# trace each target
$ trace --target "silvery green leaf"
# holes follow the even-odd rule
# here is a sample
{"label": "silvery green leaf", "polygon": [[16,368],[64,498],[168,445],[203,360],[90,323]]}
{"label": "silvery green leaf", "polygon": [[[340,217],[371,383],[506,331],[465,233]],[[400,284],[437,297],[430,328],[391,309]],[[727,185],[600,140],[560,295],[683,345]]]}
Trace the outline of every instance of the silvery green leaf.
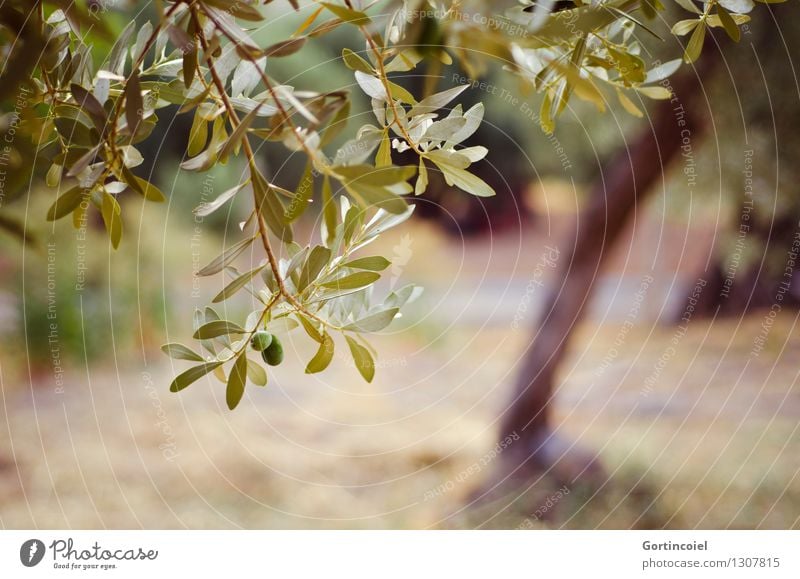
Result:
{"label": "silvery green leaf", "polygon": [[422,136],[420,140],[431,140],[446,141],[452,139],[457,132],[466,126],[466,119],[463,117],[450,117],[434,122],[430,124]]}
{"label": "silvery green leaf", "polygon": [[718,0],[719,4],[729,11],[734,13],[745,14],[753,10],[755,4],[754,4],[753,0]]}
{"label": "silvery green leaf", "polygon": [[271,333],[285,334],[297,328],[300,324],[295,320],[287,316],[283,316],[272,320],[267,324],[267,328]]}
{"label": "silvery green leaf", "polygon": [[455,186],[467,192],[480,197],[488,197],[496,195],[494,189],[484,181],[475,175],[463,169],[444,163],[439,163],[434,160],[434,162],[441,170],[448,185]]}
{"label": "silvery green leaf", "polygon": [[374,377],[375,370],[374,361],[368,349],[357,342],[349,336],[345,336],[356,366],[359,372],[367,382],[371,382]]}
{"label": "silvery green leaf", "polygon": [[389,260],[382,256],[371,256],[359,258],[340,264],[341,267],[347,267],[355,269],[360,269],[372,271],[381,271],[387,268],[391,263]]}
{"label": "silvery green leaf", "polygon": [[205,276],[212,275],[220,271],[242,253],[254,241],[255,237],[252,237],[241,241],[230,247],[198,272],[198,276]]}
{"label": "silvery green leaf", "polygon": [[218,196],[215,200],[206,203],[202,203],[197,207],[193,211],[195,215],[202,217],[208,216],[234,197],[249,181],[245,181],[229,189]]}
{"label": "silvery green leaf", "polygon": [[408,114],[410,119],[418,115],[434,112],[444,107],[471,85],[463,84],[446,90],[426,97],[411,109]]}
{"label": "silvery green leaf", "polygon": [[368,124],[369,130],[360,130],[358,136],[345,142],[335,155],[333,162],[334,165],[350,165],[363,163],[370,156],[380,143],[383,137],[383,132],[376,128]]}
{"label": "silvery green leaf", "polygon": [[663,80],[676,72],[682,64],[682,59],[675,59],[661,64],[649,70],[645,79],[644,84],[654,83]]}
{"label": "silvery green leaf", "polygon": [[147,42],[152,33],[152,24],[147,20],[138,31],[136,40],[134,45],[131,49],[131,57],[132,61],[136,62],[142,53]]}
{"label": "silvery green leaf", "polygon": [[192,361],[205,362],[204,358],[183,344],[177,343],[168,343],[161,347],[162,351],[173,359],[180,359]]}
{"label": "silvery green leaf", "polygon": [[466,147],[458,150],[458,154],[462,155],[468,158],[471,163],[473,163],[482,160],[488,153],[488,148],[481,146],[474,146],[470,147]]}
{"label": "silvery green leaf", "polygon": [[257,109],[256,116],[259,117],[267,117],[274,116],[278,111],[277,107],[271,104],[262,103],[253,99],[242,97],[229,99],[236,110],[247,114]]}
{"label": "silvery green leaf", "polygon": [[320,372],[327,368],[333,358],[334,350],[334,341],[327,333],[323,334],[319,349],[313,358],[309,362],[305,370],[306,373],[311,374]]}
{"label": "silvery green leaf", "polygon": [[442,164],[461,169],[466,169],[471,163],[469,157],[463,154],[459,151],[451,150],[438,149],[426,153],[426,157],[438,165]]}
{"label": "silvery green leaf", "polygon": [[155,76],[171,77],[176,76],[183,66],[183,62],[182,59],[174,59],[170,60],[166,60],[158,63],[146,69],[145,74]]}
{"label": "silvery green leaf", "polygon": [[222,362],[209,362],[189,369],[177,376],[170,385],[170,392],[179,392],[218,367],[222,365]]}
{"label": "silvery green leaf", "polygon": [[209,339],[222,336],[226,336],[232,334],[243,334],[247,332],[244,329],[236,323],[224,320],[215,320],[206,323],[196,330],[193,336],[196,339]]}
{"label": "silvery green leaf", "polygon": [[331,256],[331,250],[325,247],[317,245],[311,250],[305,263],[304,263],[299,276],[299,280],[297,286],[298,291],[303,291],[310,283],[314,281],[325,266],[329,263]]}
{"label": "silvery green leaf", "polygon": [[136,26],[135,20],[131,20],[119,34],[116,41],[109,54],[109,56],[101,68],[112,72],[116,74],[123,75],[128,53],[128,46]]}
{"label": "silvery green leaf", "polygon": [[464,126],[448,139],[448,143],[453,144],[457,144],[462,142],[474,134],[479,127],[484,117],[484,107],[483,103],[478,103],[472,107],[464,114],[463,118],[467,120]]}
{"label": "silvery green leaf", "polygon": [[383,305],[388,308],[401,308],[407,304],[412,302],[418,298],[424,291],[422,287],[409,284],[393,292],[388,296]]}
{"label": "silvery green leaf", "polygon": [[398,313],[399,309],[395,307],[376,312],[346,325],[344,329],[348,330],[362,332],[376,332],[384,329],[392,322]]}
{"label": "silvery green leaf", "polygon": [[369,74],[356,70],[354,74],[357,82],[363,91],[372,98],[387,102],[388,99],[385,88],[379,79]]}
{"label": "silvery green leaf", "polygon": [[239,63],[234,71],[231,83],[231,95],[235,97],[243,96],[248,97],[252,91],[261,82],[261,72],[266,64],[266,56],[258,59],[255,63],[245,60],[243,60]]}
{"label": "silvery green leaf", "polygon": [[338,290],[343,290],[361,288],[372,284],[380,278],[380,274],[368,271],[361,271],[324,282],[320,284],[323,287]]}
{"label": "silvery green leaf", "polygon": [[265,267],[263,265],[242,274],[237,277],[227,285],[213,298],[212,303],[218,303],[224,301],[233,295],[245,286],[257,274]]}

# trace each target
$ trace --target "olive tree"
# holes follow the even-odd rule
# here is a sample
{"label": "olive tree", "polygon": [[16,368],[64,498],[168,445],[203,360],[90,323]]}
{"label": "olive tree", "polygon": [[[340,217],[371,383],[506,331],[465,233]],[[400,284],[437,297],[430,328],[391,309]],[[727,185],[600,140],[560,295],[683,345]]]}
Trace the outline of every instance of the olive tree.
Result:
{"label": "olive tree", "polygon": [[[111,37],[103,1],[76,3],[69,0],[7,0],[0,9],[3,61],[0,101],[4,102],[0,226],[25,238],[26,228],[2,214],[6,205],[42,181],[52,190],[53,202],[43,220],[71,219],[77,228],[95,211],[102,219],[113,247],[125,252],[123,217],[126,196],[137,195],[155,203],[165,201],[164,192],[136,171],[144,159],[137,146],[148,138],[164,108],[173,107],[193,119],[182,169],[201,172],[241,155],[248,171],[236,186],[194,209],[205,217],[240,195],[253,201],[239,238],[199,271],[202,276],[225,276],[226,284],[212,302],[221,303],[247,291],[257,307],[243,320],[222,319],[211,306],[195,313],[194,347],[172,342],[162,348],[169,356],[192,363],[169,386],[176,393],[212,371],[225,383],[228,408],[236,408],[247,384],[265,385],[267,368],[282,361],[281,334],[300,325],[319,348],[304,368],[307,373],[321,372],[331,363],[335,347],[347,347],[365,381],[374,378],[376,353],[365,337],[388,326],[420,289],[410,284],[380,299],[371,290],[391,261],[363,250],[371,241],[410,218],[414,208],[406,198],[425,194],[431,171],[441,173],[447,184],[473,196],[492,197],[496,192],[473,171],[488,152],[480,143],[464,145],[484,120],[481,102],[465,110],[458,102],[468,83],[430,94],[411,94],[400,82],[422,62],[438,67],[460,66],[468,78],[477,79],[494,62],[541,94],[538,121],[548,133],[573,97],[590,102],[602,113],[612,98],[634,116],[642,116],[642,99],[670,99],[667,77],[700,56],[708,28],[721,28],[735,41],[753,6],[752,0],[674,0],[685,16],[672,26],[672,34],[687,37],[684,54],[668,62],[649,62],[642,56],[639,35],[655,34],[647,22],[663,17],[664,6],[660,0],[606,0],[592,3],[521,0],[515,7],[467,0],[450,2],[398,0],[290,1],[285,9],[302,12],[303,21],[291,36],[260,46],[250,34],[276,11],[257,0],[155,0],[152,21],[132,21],[116,35],[111,49],[99,56],[91,42]],[[359,90],[369,97],[374,118],[358,128],[349,126],[351,96],[347,91],[315,92],[281,84],[270,73],[270,64],[343,27],[360,38],[363,50],[342,49],[341,65],[351,70]],[[305,172],[291,189],[272,182],[260,166],[257,152],[262,142],[277,142],[305,159]],[[296,239],[293,226],[315,199],[322,216],[311,239]],[[243,254],[258,244],[264,259],[243,266]]]}

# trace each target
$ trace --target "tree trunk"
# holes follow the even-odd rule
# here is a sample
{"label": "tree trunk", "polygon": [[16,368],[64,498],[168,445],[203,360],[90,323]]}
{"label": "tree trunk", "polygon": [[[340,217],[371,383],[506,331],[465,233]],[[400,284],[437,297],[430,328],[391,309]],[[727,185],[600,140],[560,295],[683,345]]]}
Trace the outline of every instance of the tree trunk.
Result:
{"label": "tree trunk", "polygon": [[692,143],[702,130],[702,120],[706,109],[699,79],[705,76],[715,55],[706,55],[697,70],[687,70],[672,81],[673,99],[659,103],[652,112],[649,127],[636,136],[602,169],[585,208],[581,210],[560,254],[558,280],[551,289],[540,318],[536,323],[533,340],[525,351],[515,390],[502,421],[501,438],[511,435],[521,437],[502,455],[518,473],[547,471],[568,483],[588,471],[599,472],[599,466],[593,457],[570,451],[571,446],[555,438],[551,424],[551,413],[556,372],[564,357],[572,332],[582,318],[604,259],[608,256],[629,218],[646,195],[655,189],[667,165],[680,155],[685,136],[691,135]]}

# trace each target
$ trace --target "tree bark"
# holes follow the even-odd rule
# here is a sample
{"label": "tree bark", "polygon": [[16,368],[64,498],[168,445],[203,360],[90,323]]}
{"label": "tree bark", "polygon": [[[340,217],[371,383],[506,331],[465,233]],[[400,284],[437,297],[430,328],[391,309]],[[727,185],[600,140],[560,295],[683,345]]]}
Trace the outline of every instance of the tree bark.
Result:
{"label": "tree bark", "polygon": [[[560,252],[557,281],[551,289],[540,317],[536,322],[533,339],[524,354],[513,396],[502,419],[501,439],[513,434],[521,437],[503,457],[524,470],[549,470],[557,476],[560,471],[569,479],[599,467],[592,457],[569,452],[570,446],[555,438],[551,424],[553,393],[557,369],[563,360],[573,331],[583,317],[601,267],[637,206],[655,188],[667,165],[680,155],[684,137],[690,134],[693,140],[701,133],[705,109],[701,81],[715,59],[714,55],[706,55],[696,70],[686,71],[672,81],[673,99],[659,103],[652,112],[649,126],[630,141],[603,169],[590,194],[587,206],[581,210]],[[686,125],[678,123],[682,117]]]}

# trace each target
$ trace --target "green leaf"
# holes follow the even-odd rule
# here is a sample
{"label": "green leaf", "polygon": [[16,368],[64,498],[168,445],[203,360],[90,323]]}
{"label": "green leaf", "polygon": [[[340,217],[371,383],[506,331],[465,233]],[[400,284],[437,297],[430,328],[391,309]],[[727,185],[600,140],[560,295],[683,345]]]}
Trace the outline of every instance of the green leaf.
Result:
{"label": "green leaf", "polygon": [[698,19],[688,19],[676,22],[671,29],[671,34],[678,36],[682,36],[687,34],[696,28],[701,21]]}
{"label": "green leaf", "polygon": [[447,141],[454,137],[460,129],[465,127],[467,120],[463,117],[449,117],[435,122],[430,125],[422,137],[423,139]]}
{"label": "green leaf", "polygon": [[[182,69],[184,86],[188,89],[192,86],[198,67],[198,54],[196,46],[192,40],[187,37],[188,43],[184,45],[181,49],[183,53],[182,64]],[[191,46],[192,50],[186,50],[186,46]]]}
{"label": "green leaf", "polygon": [[242,350],[234,363],[228,378],[226,390],[226,402],[229,409],[234,410],[243,397],[247,375],[248,363],[246,356],[246,350]]}
{"label": "green leaf", "polygon": [[643,113],[629,97],[620,90],[618,88],[616,91],[618,99],[626,111],[636,117],[639,118],[643,117]]}
{"label": "green leaf", "polygon": [[404,103],[415,105],[417,104],[417,101],[411,93],[403,87],[395,83],[388,81],[389,90],[393,99],[399,100]]}
{"label": "green leaf", "polygon": [[81,109],[87,112],[91,117],[97,130],[102,133],[105,129],[107,115],[102,105],[94,95],[81,86],[74,83],[70,85],[70,91]]}
{"label": "green leaf", "polygon": [[382,139],[375,158],[375,163],[377,167],[386,167],[392,165],[391,150],[391,142],[389,136],[388,131],[384,131],[384,135]]}
{"label": "green leaf", "polygon": [[169,343],[164,345],[160,348],[164,353],[172,358],[193,361],[203,362],[206,360],[201,356],[186,346],[179,343]]}
{"label": "green leaf", "polygon": [[312,169],[312,163],[309,161],[297,187],[295,191],[292,199],[284,214],[284,218],[286,222],[291,223],[298,219],[305,211],[314,193],[314,175]]}
{"label": "green leaf", "polygon": [[418,196],[424,193],[427,188],[428,184],[428,172],[422,156],[421,155],[419,159],[418,178],[416,182],[414,193]]}
{"label": "green leaf", "polygon": [[198,272],[198,276],[208,276],[217,273],[227,266],[247,248],[254,241],[256,237],[251,237],[237,243],[226,250]]}
{"label": "green leaf", "polygon": [[376,167],[361,164],[361,165],[340,166],[335,168],[336,173],[341,177],[345,184],[362,183],[372,186],[387,186],[406,181],[412,177],[416,171],[416,166],[398,166]]}
{"label": "green leaf", "polygon": [[257,274],[266,266],[260,266],[240,275],[232,281],[219,293],[213,298],[212,303],[218,303],[224,301],[232,296],[242,288]]}
{"label": "green leaf", "polygon": [[292,231],[290,226],[284,220],[285,209],[273,188],[269,186],[266,180],[257,168],[252,163],[250,168],[252,183],[255,195],[256,205],[256,210],[264,219],[271,232],[285,242],[288,243],[292,241]]}
{"label": "green leaf", "polygon": [[269,57],[285,57],[297,53],[305,44],[307,40],[307,37],[301,36],[276,43],[268,47],[263,50],[263,55]]}
{"label": "green leaf", "polygon": [[324,246],[316,245],[310,252],[300,272],[297,287],[297,291],[301,292],[312,282],[316,279],[324,267],[329,263],[331,256],[331,250]]}
{"label": "green leaf", "polygon": [[404,213],[408,207],[406,201],[385,187],[375,186],[369,186],[365,184],[345,185],[345,187],[349,194],[365,206],[377,206],[391,213],[398,214]]}
{"label": "green leaf", "polygon": [[348,262],[342,263],[340,267],[347,267],[355,269],[360,269],[372,271],[382,271],[392,264],[389,260],[382,256],[371,256],[356,259]]}
{"label": "green leaf", "polygon": [[748,13],[754,9],[754,0],[718,0],[717,4],[729,11],[742,14]]}
{"label": "green leaf", "polygon": [[258,22],[263,20],[263,16],[255,7],[241,0],[202,0],[207,4],[225,11],[235,18],[250,21]]}
{"label": "green leaf", "polygon": [[224,159],[228,157],[232,151],[237,150],[237,148],[246,134],[247,130],[256,118],[261,106],[260,104],[251,111],[243,118],[239,122],[217,153],[220,158]]}
{"label": "green leaf", "polygon": [[409,118],[423,114],[432,113],[444,107],[448,104],[470,86],[469,84],[464,84],[429,96],[420,101],[418,104],[412,107],[408,114]]}
{"label": "green leaf", "polygon": [[359,11],[343,6],[326,2],[319,2],[339,18],[344,21],[359,26],[363,26],[369,24],[370,20],[368,16],[363,12]]}
{"label": "green leaf", "polygon": [[115,198],[107,192],[103,190],[102,197],[102,203],[101,212],[105,226],[114,249],[118,248],[122,235],[122,230],[121,209]]}
{"label": "green leaf", "polygon": [[163,202],[167,199],[163,192],[154,185],[145,180],[134,175],[127,167],[122,167],[122,177],[127,184],[135,191],[144,197],[146,200],[154,202]]}
{"label": "green leaf", "polygon": [[684,61],[687,63],[691,63],[697,60],[701,54],[706,34],[706,24],[702,21],[695,29],[687,45],[684,55]]}
{"label": "green leaf", "polygon": [[215,361],[196,366],[189,369],[177,376],[170,385],[170,392],[179,392],[205,375],[222,365],[222,362]]}
{"label": "green leaf", "polygon": [[55,221],[67,215],[79,207],[85,196],[84,190],[81,186],[76,186],[61,194],[50,207],[47,214],[47,221]]}
{"label": "green leaf", "polygon": [[350,116],[350,100],[345,100],[343,105],[339,109],[324,131],[320,141],[320,146],[324,146],[331,143],[341,132],[345,128]]}
{"label": "green leaf", "polygon": [[119,34],[110,52],[108,57],[101,67],[101,68],[119,75],[123,74],[128,53],[128,46],[133,33],[136,28],[136,24],[135,20],[131,20]]}
{"label": "green leaf", "polygon": [[253,384],[262,387],[267,385],[268,380],[268,376],[264,368],[258,363],[248,359],[247,362],[247,371],[248,377]]}
{"label": "green leaf", "polygon": [[322,240],[328,245],[331,244],[336,235],[336,231],[338,224],[338,214],[336,204],[333,199],[333,194],[327,173],[323,179],[322,192],[322,198],[325,230],[327,234],[326,239]]}
{"label": "green leaf", "polygon": [[319,343],[323,342],[323,338],[319,331],[312,321],[302,314],[297,313],[296,315],[307,334],[315,341]]}
{"label": "green leaf", "polygon": [[358,371],[367,382],[371,382],[374,378],[375,368],[372,356],[368,350],[354,339],[349,336],[345,336],[350,349],[351,354],[353,358]]}
{"label": "green leaf", "polygon": [[672,94],[669,89],[661,86],[638,86],[633,89],[649,98],[663,100],[671,98]]}
{"label": "green leaf", "polygon": [[345,65],[351,70],[358,71],[371,75],[375,74],[373,67],[363,58],[348,48],[342,50],[342,57]]}
{"label": "green leaf", "polygon": [[647,73],[644,83],[648,84],[661,81],[669,77],[679,69],[682,63],[682,59],[674,59],[652,68]]}
{"label": "green leaf", "polygon": [[311,374],[321,372],[327,368],[333,358],[334,352],[334,342],[330,335],[325,333],[322,338],[319,348],[317,352],[307,365],[304,373]]}
{"label": "green leaf", "polygon": [[717,4],[717,14],[728,36],[735,42],[739,42],[741,35],[741,31],[729,12],[725,8],[722,4]]}
{"label": "green leaf", "polygon": [[354,74],[357,82],[361,88],[369,97],[382,101],[387,101],[388,97],[383,83],[377,78],[371,74],[364,73],[357,69]]}
{"label": "green leaf", "polygon": [[395,318],[399,310],[398,308],[390,308],[367,316],[345,326],[344,329],[347,330],[362,332],[377,332],[387,327]]}
{"label": "green leaf", "polygon": [[343,289],[354,289],[367,286],[375,282],[380,278],[380,274],[373,272],[364,271],[355,273],[330,281],[319,284],[323,287],[338,290]]}
{"label": "green leaf", "polygon": [[495,191],[485,181],[463,169],[452,166],[448,164],[434,161],[437,166],[441,170],[448,185],[457,187],[467,192],[480,197],[489,197],[495,195]]}
{"label": "green leaf", "polygon": [[204,217],[210,215],[235,196],[249,181],[246,181],[233,187],[219,195],[213,202],[202,203],[192,211],[196,216]]}
{"label": "green leaf", "polygon": [[221,336],[226,336],[232,334],[245,334],[246,330],[234,322],[230,322],[225,320],[215,320],[206,323],[199,327],[193,336],[196,339],[209,339]]}
{"label": "green leaf", "polygon": [[130,136],[135,136],[143,117],[144,107],[139,79],[138,72],[134,70],[129,77],[124,89],[125,99],[125,113]]}

